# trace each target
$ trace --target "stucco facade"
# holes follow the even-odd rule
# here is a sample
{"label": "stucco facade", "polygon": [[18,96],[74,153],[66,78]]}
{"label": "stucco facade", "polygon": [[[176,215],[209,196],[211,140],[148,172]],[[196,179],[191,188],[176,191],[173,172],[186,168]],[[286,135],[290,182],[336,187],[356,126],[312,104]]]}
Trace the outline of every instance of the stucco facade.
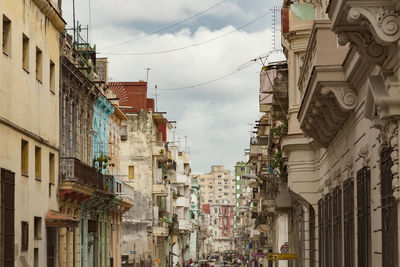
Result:
{"label": "stucco facade", "polygon": [[51,3],[47,1],[6,1],[0,1],[1,30],[0,65],[0,129],[1,207],[1,244],[0,261],[7,266],[43,266],[47,261],[50,253],[55,253],[56,228],[46,228],[46,215],[49,210],[58,210],[56,187],[58,181],[59,131],[58,123],[59,69],[60,48],[59,43],[60,31],[64,29],[65,23],[59,15],[60,8],[57,3]]}

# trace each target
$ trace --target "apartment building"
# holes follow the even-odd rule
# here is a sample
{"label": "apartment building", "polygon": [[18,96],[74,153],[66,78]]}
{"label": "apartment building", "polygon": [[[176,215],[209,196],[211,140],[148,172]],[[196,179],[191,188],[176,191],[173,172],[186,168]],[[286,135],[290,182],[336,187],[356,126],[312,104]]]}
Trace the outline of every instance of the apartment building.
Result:
{"label": "apartment building", "polygon": [[65,23],[60,14],[61,7],[58,2],[41,0],[21,1],[1,0],[0,5],[0,44],[0,179],[1,195],[0,262],[1,266],[46,266],[55,266],[55,256],[58,228],[51,224],[52,219],[46,216],[54,211],[58,211],[57,195],[59,150],[60,145],[58,117],[59,111],[59,86],[60,32],[64,30]]}

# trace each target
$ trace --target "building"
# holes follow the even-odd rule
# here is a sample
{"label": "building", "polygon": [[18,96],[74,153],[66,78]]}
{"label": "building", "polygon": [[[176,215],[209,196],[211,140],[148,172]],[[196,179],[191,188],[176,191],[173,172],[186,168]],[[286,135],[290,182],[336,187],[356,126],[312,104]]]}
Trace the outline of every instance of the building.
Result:
{"label": "building", "polygon": [[199,234],[200,229],[199,224],[200,223],[199,219],[200,212],[199,197],[199,193],[200,187],[197,179],[198,175],[192,175],[191,182],[191,190],[190,207],[190,211],[189,220],[192,225],[192,232],[190,235],[190,245],[189,258],[193,260],[199,260],[200,243]]}
{"label": "building", "polygon": [[398,148],[399,90],[398,83],[400,73],[398,67],[400,17],[397,1],[381,1],[369,0],[360,2],[331,0],[327,1],[297,1],[284,1],[282,12],[282,44],[288,60],[288,134],[282,136],[280,144],[288,176],[288,186],[293,199],[292,212],[293,230],[288,243],[289,251],[300,255],[295,266],[399,266],[398,201],[399,197],[398,168],[399,153]]}
{"label": "building", "polygon": [[209,212],[205,214],[210,214],[208,229],[208,235],[204,241],[208,246],[206,253],[210,253],[220,251],[229,250],[233,250],[233,220],[236,195],[235,186],[235,177],[231,175],[229,170],[224,170],[224,167],[220,165],[211,166],[211,172],[207,174],[198,175],[198,181],[200,188],[200,204],[204,210],[205,205],[209,208]]}
{"label": "building", "polygon": [[59,86],[60,32],[64,30],[65,22],[60,15],[61,7],[56,1],[12,1],[0,0],[1,29],[0,84],[0,176],[1,197],[0,261],[3,266],[44,266],[47,262],[54,267],[57,242],[58,229],[47,215],[58,211],[57,195],[59,150],[60,146],[58,117],[59,111]]}
{"label": "building", "polygon": [[[128,187],[112,175],[109,162],[113,156],[107,149],[109,136],[115,133],[114,129],[108,129],[109,117],[114,110],[119,111],[118,106],[114,106],[104,97],[107,87],[107,80],[100,80],[100,75],[96,71],[95,50],[80,37],[78,33],[74,32],[75,39],[66,33],[62,34],[60,39],[62,51],[61,61],[60,120],[60,179],[58,197],[60,213],[56,219],[64,218],[66,222],[62,224],[58,223],[61,228],[58,240],[58,266],[106,266],[111,262],[116,266],[120,265],[120,250],[121,222],[122,214],[128,210],[133,204],[132,200],[123,196]],[[118,134],[115,139],[121,139]],[[83,68],[76,68],[79,64]]]}

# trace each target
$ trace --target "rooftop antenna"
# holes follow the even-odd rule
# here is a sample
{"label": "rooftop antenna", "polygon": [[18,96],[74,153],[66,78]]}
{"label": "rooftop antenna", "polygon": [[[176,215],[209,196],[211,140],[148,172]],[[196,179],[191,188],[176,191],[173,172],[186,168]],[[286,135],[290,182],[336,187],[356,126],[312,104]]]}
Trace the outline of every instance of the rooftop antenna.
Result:
{"label": "rooftop antenna", "polygon": [[158,112],[158,95],[159,97],[158,93],[158,89],[156,84],[155,86],[155,96],[154,94],[155,98],[155,102],[156,112]]}
{"label": "rooftop antenna", "polygon": [[150,72],[151,68],[145,68],[146,72],[147,70],[146,79],[146,83],[148,83],[149,79],[149,70]]}
{"label": "rooftop antenna", "polygon": [[74,36],[73,35],[74,39],[73,42],[74,40],[74,44],[76,40],[75,33],[76,28],[75,11],[75,0],[73,0],[73,22]]}

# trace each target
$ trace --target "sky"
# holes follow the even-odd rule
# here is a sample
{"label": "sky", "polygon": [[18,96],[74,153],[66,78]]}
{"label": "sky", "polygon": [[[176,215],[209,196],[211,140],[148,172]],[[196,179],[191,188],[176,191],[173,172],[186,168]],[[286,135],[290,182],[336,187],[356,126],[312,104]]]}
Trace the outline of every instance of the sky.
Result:
{"label": "sky", "polygon": [[[222,165],[231,170],[237,161],[244,160],[244,150],[248,148],[252,125],[260,116],[258,103],[260,60],[252,60],[273,50],[272,31],[273,18],[271,8],[282,5],[282,0],[118,0],[75,0],[75,18],[84,27],[89,26],[89,42],[96,45],[98,57],[108,57],[110,81],[146,81],[148,67],[148,98],[157,98],[157,110],[167,112],[166,117],[172,121],[176,121],[175,140],[184,151],[187,147],[190,154],[193,173],[209,173],[211,165]],[[62,13],[68,28],[72,28],[72,0],[63,0]],[[143,37],[193,16],[185,22],[152,35]],[[268,59],[272,61],[280,57],[275,54]],[[278,38],[275,43],[275,48],[280,47]]]}

